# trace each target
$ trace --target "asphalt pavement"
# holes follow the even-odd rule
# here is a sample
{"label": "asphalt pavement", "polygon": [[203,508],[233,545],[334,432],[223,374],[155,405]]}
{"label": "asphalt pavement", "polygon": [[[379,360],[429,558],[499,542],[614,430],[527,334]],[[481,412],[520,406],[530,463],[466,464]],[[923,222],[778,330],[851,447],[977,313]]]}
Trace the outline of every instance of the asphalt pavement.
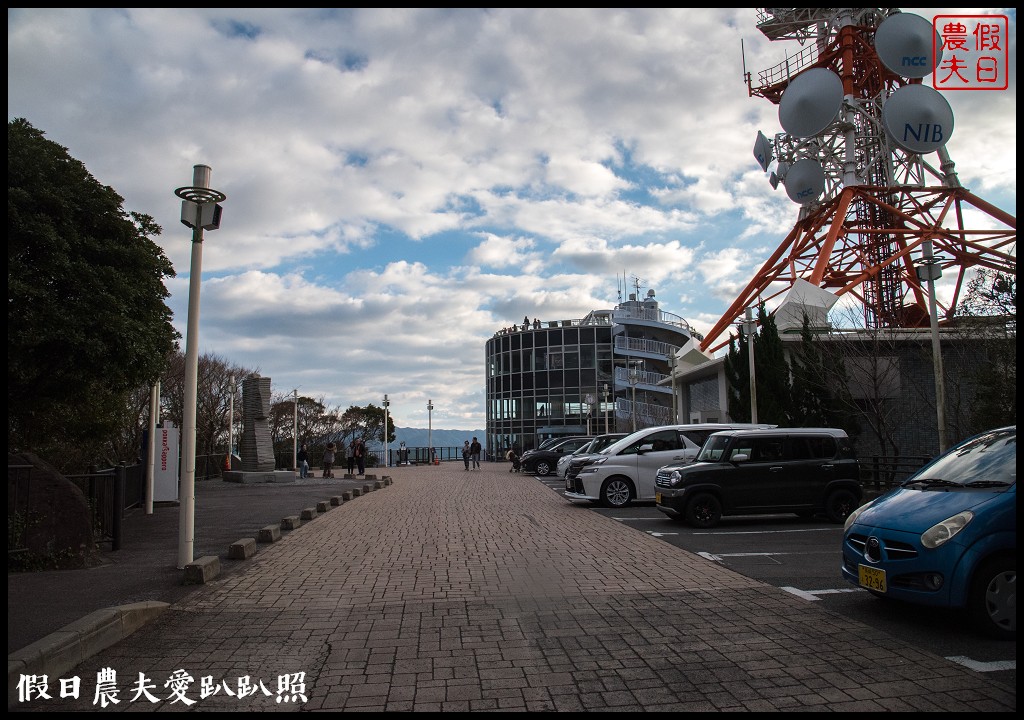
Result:
{"label": "asphalt pavement", "polygon": [[[122,550],[104,553],[104,564],[89,569],[9,575],[9,708],[18,711],[312,711],[915,711],[1016,711],[1015,689],[888,635],[675,547],[567,500],[532,477],[508,473],[506,463],[488,463],[475,472],[458,463],[373,470],[382,486],[333,506],[329,500],[375,483],[365,478],[240,485],[211,479],[196,484],[194,556],[217,556],[222,570],[204,585],[185,585],[178,565],[178,506],[169,505],[127,516]],[[137,623],[122,622],[116,642],[96,641],[71,666],[58,664],[53,640],[113,609],[143,607]],[[229,545],[318,505],[309,519],[242,561],[229,558]],[[35,649],[32,670],[23,665],[26,647]]]}

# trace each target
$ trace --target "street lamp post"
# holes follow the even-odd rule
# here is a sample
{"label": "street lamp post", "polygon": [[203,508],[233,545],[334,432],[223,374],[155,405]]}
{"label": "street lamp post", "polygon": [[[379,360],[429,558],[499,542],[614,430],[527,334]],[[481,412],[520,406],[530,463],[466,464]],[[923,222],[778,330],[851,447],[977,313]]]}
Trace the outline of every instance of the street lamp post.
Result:
{"label": "street lamp post", "polygon": [[186,344],[182,445],[182,461],[184,465],[181,478],[179,520],[178,567],[182,568],[193,561],[194,539],[197,392],[198,376],[198,331],[199,323],[203,230],[219,228],[222,208],[219,204],[227,198],[223,193],[210,189],[211,167],[204,165],[194,165],[193,186],[177,188],[174,193],[182,199],[181,222],[193,230],[189,291]]}
{"label": "street lamp post", "polygon": [[298,421],[298,400],[297,387],[294,391],[293,425],[293,462],[292,467],[297,470],[297,451],[298,443],[297,439]]}
{"label": "street lamp post", "polygon": [[752,308],[747,307],[745,313],[745,319],[744,326],[747,333],[750,394],[751,422],[758,423],[757,412],[757,398],[755,369],[754,346],[754,339],[756,324],[753,318],[753,313]]}
{"label": "street lamp post", "polygon": [[945,419],[945,407],[944,374],[938,325],[937,308],[935,296],[935,281],[941,277],[941,270],[933,255],[932,241],[928,240],[923,244],[921,266],[917,268],[918,279],[927,281],[929,306],[931,340],[932,348],[939,452],[944,453],[948,447],[948,443]]}
{"label": "street lamp post", "polygon": [[603,383],[604,417],[605,432],[606,434],[610,432],[609,419],[609,410],[608,403],[609,387],[607,383]]}
{"label": "street lamp post", "polygon": [[388,434],[389,416],[388,410],[389,404],[387,393],[384,396],[383,404],[385,411],[385,419],[383,435],[385,462],[385,467],[390,467]]}
{"label": "street lamp post", "polygon": [[433,466],[434,459],[432,453],[433,453],[432,436],[432,411],[434,408],[432,400],[428,399],[427,407],[428,411],[428,447],[427,452],[429,463]]}
{"label": "street lamp post", "polygon": [[671,424],[678,424],[678,417],[676,395],[675,359],[675,351],[671,348],[667,355],[668,365],[671,381]]}
{"label": "street lamp post", "polygon": [[591,433],[591,428],[590,421],[592,406],[595,400],[594,395],[588,393],[585,397],[586,407],[587,405],[586,411],[587,433],[588,437]]}
{"label": "street lamp post", "polygon": [[227,458],[225,465],[225,470],[231,470],[231,466],[233,450],[233,413],[235,389],[235,377],[232,373],[229,378],[230,387],[229,396],[229,408],[228,447]]}
{"label": "street lamp post", "polygon": [[636,386],[639,381],[639,371],[636,365],[636,361],[632,361],[628,370],[628,377],[632,392],[631,405],[631,420],[632,432],[636,432],[637,428],[636,395]]}

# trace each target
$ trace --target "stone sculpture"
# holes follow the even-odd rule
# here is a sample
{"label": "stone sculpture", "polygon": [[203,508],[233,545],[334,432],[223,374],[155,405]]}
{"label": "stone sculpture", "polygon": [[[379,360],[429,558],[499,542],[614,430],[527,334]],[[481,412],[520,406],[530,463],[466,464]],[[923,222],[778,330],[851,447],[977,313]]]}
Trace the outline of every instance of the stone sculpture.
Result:
{"label": "stone sculpture", "polygon": [[253,375],[245,379],[242,384],[243,428],[239,449],[242,472],[273,472],[276,466],[269,422],[271,390],[271,379]]}

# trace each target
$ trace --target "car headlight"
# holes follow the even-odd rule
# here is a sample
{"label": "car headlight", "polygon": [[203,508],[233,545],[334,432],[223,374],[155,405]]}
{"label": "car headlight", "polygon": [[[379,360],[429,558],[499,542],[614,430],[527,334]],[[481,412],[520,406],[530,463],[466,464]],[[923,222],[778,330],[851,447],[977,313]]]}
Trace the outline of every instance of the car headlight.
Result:
{"label": "car headlight", "polygon": [[608,457],[601,457],[603,458],[596,459],[590,463],[588,464],[595,465],[600,465],[605,463],[608,459]]}
{"label": "car headlight", "polygon": [[669,481],[670,485],[674,487],[681,481],[682,477],[681,473],[677,470],[675,470],[670,473],[669,477]]}
{"label": "car headlight", "polygon": [[875,501],[869,501],[852,512],[850,513],[845,521],[843,531],[844,533],[855,523],[857,519],[863,512],[867,508]]}
{"label": "car headlight", "polygon": [[934,549],[940,546],[952,538],[964,528],[973,519],[974,515],[971,511],[963,511],[933,526],[923,533],[920,541],[925,548]]}

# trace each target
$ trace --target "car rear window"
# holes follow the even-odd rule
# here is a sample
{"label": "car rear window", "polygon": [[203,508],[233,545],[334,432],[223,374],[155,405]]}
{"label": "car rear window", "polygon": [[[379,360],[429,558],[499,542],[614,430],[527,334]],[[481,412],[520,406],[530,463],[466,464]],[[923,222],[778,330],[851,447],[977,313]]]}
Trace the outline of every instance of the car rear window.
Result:
{"label": "car rear window", "polygon": [[826,459],[836,457],[837,444],[834,438],[830,436],[797,436],[791,438],[791,451],[793,459],[799,460],[814,459]]}
{"label": "car rear window", "polygon": [[695,430],[685,429],[681,431],[683,435],[692,441],[697,447],[701,447],[714,430]]}

